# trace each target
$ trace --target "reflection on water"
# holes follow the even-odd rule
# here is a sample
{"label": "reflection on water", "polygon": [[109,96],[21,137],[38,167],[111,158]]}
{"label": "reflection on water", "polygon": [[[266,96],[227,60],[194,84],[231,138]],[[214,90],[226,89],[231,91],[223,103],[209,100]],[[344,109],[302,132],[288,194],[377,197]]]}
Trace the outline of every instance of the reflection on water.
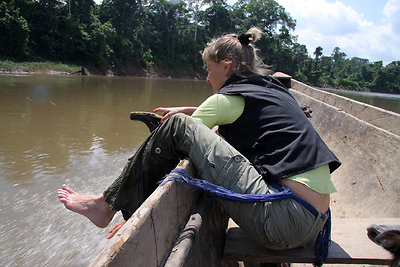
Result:
{"label": "reflection on water", "polygon": [[[144,123],[130,121],[129,114],[133,110],[149,111],[159,106],[197,105],[212,93],[208,85],[201,81],[131,78],[48,76],[8,76],[0,76],[0,248],[0,262],[2,266],[86,266],[106,243],[106,229],[99,229],[86,219],[67,210],[58,201],[56,191],[62,183],[66,183],[79,192],[100,194],[114,179],[120,172],[126,161],[149,133]],[[114,219],[121,220],[120,216]]]}
{"label": "reflection on water", "polygon": [[362,92],[345,90],[331,89],[323,89],[330,92],[346,97],[368,104],[387,110],[395,112],[400,114],[400,94],[388,94],[369,92]]}

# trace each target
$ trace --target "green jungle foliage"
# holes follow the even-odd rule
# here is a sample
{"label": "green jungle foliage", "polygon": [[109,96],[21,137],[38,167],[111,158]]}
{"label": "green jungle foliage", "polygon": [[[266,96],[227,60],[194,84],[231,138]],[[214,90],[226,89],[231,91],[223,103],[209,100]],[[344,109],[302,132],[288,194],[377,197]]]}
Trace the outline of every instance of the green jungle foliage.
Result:
{"label": "green jungle foliage", "polygon": [[272,0],[239,0],[233,6],[222,0],[191,0],[187,1],[175,0],[104,0],[99,6],[92,0],[2,0],[0,6],[0,58],[4,60],[31,61],[48,61],[65,62],[83,66],[102,73],[112,72],[119,75],[129,74],[131,69],[148,69],[157,68],[171,71],[177,75],[183,72],[195,75],[196,73],[205,74],[200,53],[208,40],[225,33],[244,32],[252,26],[256,26],[264,30],[264,36],[257,44],[260,56],[274,71],[284,72],[303,82],[317,86],[396,93],[400,93],[400,61],[396,61],[384,66],[381,61],[373,62],[360,58],[346,58],[346,54],[336,47],[330,56],[323,56],[323,47],[318,47],[314,53],[314,58],[310,56],[305,46],[296,42],[296,37],[292,34],[297,23],[279,4]]}

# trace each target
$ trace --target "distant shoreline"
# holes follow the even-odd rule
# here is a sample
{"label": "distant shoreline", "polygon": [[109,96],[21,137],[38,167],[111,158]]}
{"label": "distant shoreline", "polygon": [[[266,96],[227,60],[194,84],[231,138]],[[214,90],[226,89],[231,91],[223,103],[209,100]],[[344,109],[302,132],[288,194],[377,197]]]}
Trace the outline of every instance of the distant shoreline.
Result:
{"label": "distant shoreline", "polygon": [[193,72],[185,69],[181,70],[168,70],[154,66],[148,70],[140,66],[130,66],[126,68],[117,70],[100,70],[93,67],[86,67],[63,63],[46,61],[33,61],[19,62],[8,60],[0,60],[0,74],[32,74],[77,75],[87,75],[110,76],[120,76],[143,77],[164,78],[187,79],[205,79],[205,74]]}
{"label": "distant shoreline", "polygon": [[34,61],[18,62],[10,60],[0,60],[0,73],[5,74],[28,74],[32,73],[55,74],[74,74],[81,73],[82,70],[87,71],[84,67],[79,66],[57,62],[43,61]]}
{"label": "distant shoreline", "polygon": [[[206,75],[203,73],[195,73],[187,70],[175,71],[163,69],[156,66],[148,70],[139,66],[134,66],[132,65],[124,69],[112,71],[111,70],[101,71],[92,67],[84,67],[70,64],[46,61],[36,61],[19,62],[8,60],[0,60],[0,74],[18,74],[22,75],[35,74],[60,75],[82,75],[82,71],[86,75],[109,76],[117,76],[157,78],[184,79],[205,80]],[[355,90],[338,88],[327,86],[321,87],[310,84],[309,85],[318,89],[327,91],[332,90],[341,90],[345,92],[351,92],[380,93],[384,95],[388,93],[376,92],[368,90]],[[398,95],[394,93],[389,93],[392,94]]]}

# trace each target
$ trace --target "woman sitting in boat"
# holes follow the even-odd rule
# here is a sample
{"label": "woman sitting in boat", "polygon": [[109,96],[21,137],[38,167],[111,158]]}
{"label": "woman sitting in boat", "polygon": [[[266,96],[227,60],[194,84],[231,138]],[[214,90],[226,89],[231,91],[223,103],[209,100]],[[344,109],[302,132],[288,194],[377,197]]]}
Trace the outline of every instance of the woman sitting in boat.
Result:
{"label": "woman sitting in boat", "polygon": [[[330,194],[336,191],[330,175],[341,163],[329,149],[317,133],[295,100],[286,88],[271,76],[262,76],[265,70],[262,66],[253,43],[261,37],[262,32],[256,28],[252,28],[246,33],[225,35],[208,43],[202,55],[208,70],[207,80],[215,93],[197,108],[156,108],[154,112],[161,112],[163,116],[162,124],[154,130],[128,162],[121,174],[109,188],[101,195],[88,195],[78,194],[64,184],[58,192],[59,199],[68,209],[86,216],[99,227],[107,227],[116,212],[121,211],[126,221],[157,186],[158,182],[176,166],[180,159],[189,158],[198,171],[199,177],[237,193],[249,195],[256,194],[270,195],[288,187],[296,197],[272,202],[249,203],[243,202],[221,201],[223,206],[234,221],[246,232],[265,247],[278,250],[287,249],[301,246],[316,238],[322,229],[328,217]],[[224,138],[220,137],[209,129],[219,124],[219,132]],[[111,229],[111,235],[115,234],[117,228]]]}

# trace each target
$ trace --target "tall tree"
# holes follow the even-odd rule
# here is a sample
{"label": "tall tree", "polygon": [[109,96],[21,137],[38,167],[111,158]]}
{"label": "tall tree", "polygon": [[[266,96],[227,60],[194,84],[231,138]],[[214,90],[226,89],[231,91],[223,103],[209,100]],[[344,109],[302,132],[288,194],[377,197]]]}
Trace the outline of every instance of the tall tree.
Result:
{"label": "tall tree", "polygon": [[0,5],[0,55],[3,56],[15,58],[21,58],[27,54],[27,48],[29,37],[29,30],[28,23],[24,17],[20,15],[20,11],[19,8],[15,8],[12,0],[10,3],[2,2]]}
{"label": "tall tree", "polygon": [[62,9],[65,5],[64,2],[56,0],[40,0],[36,1],[33,1],[33,5],[30,11],[31,13],[24,15],[28,22],[31,31],[30,38],[30,47],[33,51],[33,53],[40,56],[48,59],[57,60],[60,55],[59,54],[58,48],[60,44],[60,38],[64,33],[59,31],[59,24],[62,17]]}
{"label": "tall tree", "polygon": [[251,27],[255,26],[259,28],[269,36],[277,35],[281,32],[287,34],[285,37],[289,38],[293,37],[289,34],[290,31],[295,29],[295,20],[292,19],[288,13],[286,13],[284,8],[276,2],[272,0],[240,0],[234,5],[235,13],[235,17],[240,20],[241,31],[245,31]]}
{"label": "tall tree", "polygon": [[198,30],[199,22],[201,18],[201,10],[205,4],[204,1],[200,0],[188,0],[187,2],[189,14],[190,14],[191,18],[193,21],[195,29],[194,32],[194,39],[196,42],[197,38],[197,34]]}
{"label": "tall tree", "polygon": [[92,18],[93,14],[93,10],[95,7],[95,2],[92,0],[75,0],[71,1],[69,0],[69,14],[74,18],[79,21],[80,24],[89,25],[93,19]]}
{"label": "tall tree", "polygon": [[101,5],[100,12],[101,21],[104,22],[110,21],[116,32],[115,39],[111,45],[115,55],[115,59],[114,64],[121,67],[130,61],[136,62],[136,64],[142,60],[143,53],[143,45],[141,41],[138,37],[139,34],[142,30],[145,22],[142,17],[143,15],[143,6],[141,0],[104,0]]}
{"label": "tall tree", "polygon": [[[156,59],[156,63],[162,64],[171,67],[176,66],[176,61],[181,52],[180,42],[185,38],[193,38],[189,36],[182,36],[183,32],[183,25],[188,24],[186,13],[183,2],[173,3],[165,0],[157,1],[149,1],[149,4],[146,8],[146,15],[150,25],[145,25],[145,32],[147,36],[145,44],[146,48],[151,49],[153,55]],[[186,34],[190,34],[189,32],[185,32]]]}
{"label": "tall tree", "polygon": [[338,61],[343,61],[345,59],[346,55],[343,51],[342,53],[339,47],[335,47],[331,55],[332,56],[335,63],[340,62]]}
{"label": "tall tree", "polygon": [[378,71],[377,75],[376,76],[375,83],[373,87],[375,91],[387,93],[400,93],[400,61],[394,61],[389,64],[385,67]]}
{"label": "tall tree", "polygon": [[203,21],[205,26],[208,37],[211,38],[215,37],[219,35],[229,33],[234,31],[234,25],[232,20],[231,15],[228,9],[228,6],[225,1],[221,0],[211,0],[213,1],[208,1],[210,5],[204,12],[204,17]]}
{"label": "tall tree", "polygon": [[314,53],[315,57],[315,60],[319,61],[318,60],[320,59],[323,54],[323,52],[322,54],[323,48],[320,46],[319,46],[315,49]]}

